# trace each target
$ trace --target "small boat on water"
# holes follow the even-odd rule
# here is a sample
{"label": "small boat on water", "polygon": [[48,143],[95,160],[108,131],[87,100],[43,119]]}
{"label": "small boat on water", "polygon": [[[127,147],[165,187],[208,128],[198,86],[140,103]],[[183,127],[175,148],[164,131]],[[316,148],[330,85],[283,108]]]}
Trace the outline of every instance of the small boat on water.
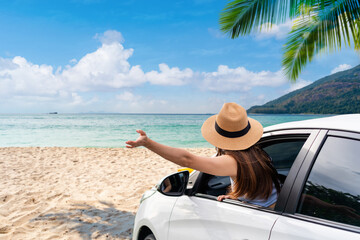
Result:
{"label": "small boat on water", "polygon": [[58,112],[49,112],[49,114],[58,114]]}

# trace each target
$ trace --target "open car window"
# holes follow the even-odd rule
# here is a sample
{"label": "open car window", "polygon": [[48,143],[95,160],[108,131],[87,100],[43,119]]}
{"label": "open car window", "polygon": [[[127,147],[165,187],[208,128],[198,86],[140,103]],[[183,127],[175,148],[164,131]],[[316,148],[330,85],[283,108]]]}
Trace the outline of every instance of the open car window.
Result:
{"label": "open car window", "polygon": [[[270,139],[265,139],[260,142],[261,147],[266,151],[272,160],[275,168],[276,168],[279,174],[280,181],[283,183],[288,175],[289,171],[297,156],[307,139],[309,135],[303,135],[299,136],[279,136],[275,138],[273,137]],[[217,196],[226,194],[230,189],[230,178],[221,176],[215,176],[203,173],[200,178],[201,180],[196,190],[195,196],[197,194],[202,197],[205,195],[213,196]]]}

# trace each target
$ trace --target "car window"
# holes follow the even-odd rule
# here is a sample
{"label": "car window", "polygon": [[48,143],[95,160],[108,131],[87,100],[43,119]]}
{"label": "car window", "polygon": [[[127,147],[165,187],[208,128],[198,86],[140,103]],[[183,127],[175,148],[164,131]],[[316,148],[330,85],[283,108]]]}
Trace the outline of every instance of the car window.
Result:
{"label": "car window", "polygon": [[[266,140],[260,143],[261,147],[268,153],[272,160],[276,169],[277,169],[279,174],[280,180],[283,183],[293,163],[305,142],[308,136],[302,136],[301,139],[298,135],[296,138],[291,138],[284,136],[280,136],[276,139]],[[229,190],[230,184],[230,178],[221,176],[215,176],[207,174],[203,174],[200,185],[196,192],[208,195],[215,196],[226,194]]]}
{"label": "car window", "polygon": [[277,170],[279,174],[287,176],[290,169],[293,163],[305,142],[306,138],[302,139],[293,139],[279,140],[272,142],[268,142],[262,145],[262,147],[268,154],[271,158],[273,162],[274,166]]}
{"label": "car window", "polygon": [[359,159],[360,153],[360,140],[329,136],[326,140],[317,157],[304,187],[300,201],[297,209],[297,213],[356,226],[360,226],[360,163]]}

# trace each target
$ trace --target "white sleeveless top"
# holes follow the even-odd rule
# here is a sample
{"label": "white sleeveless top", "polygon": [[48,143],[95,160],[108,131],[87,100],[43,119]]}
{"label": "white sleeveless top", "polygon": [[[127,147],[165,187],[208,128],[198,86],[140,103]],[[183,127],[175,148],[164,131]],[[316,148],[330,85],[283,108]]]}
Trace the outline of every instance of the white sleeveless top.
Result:
{"label": "white sleeveless top", "polygon": [[[243,197],[238,197],[238,200],[248,203],[264,207],[268,207],[275,203],[276,203],[278,195],[277,192],[275,185],[273,183],[273,189],[271,194],[268,199],[258,199],[258,198],[251,200],[247,199]],[[234,182],[230,176],[231,187],[233,188],[234,184]]]}

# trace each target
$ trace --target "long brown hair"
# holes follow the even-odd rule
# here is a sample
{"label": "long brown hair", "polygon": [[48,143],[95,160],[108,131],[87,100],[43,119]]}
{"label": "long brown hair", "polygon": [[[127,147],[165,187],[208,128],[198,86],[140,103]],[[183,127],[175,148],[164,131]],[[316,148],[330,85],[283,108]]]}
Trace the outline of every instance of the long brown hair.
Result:
{"label": "long brown hair", "polygon": [[264,199],[268,199],[272,192],[274,183],[276,189],[278,194],[280,191],[280,186],[276,169],[272,166],[271,160],[267,153],[258,145],[254,145],[246,150],[241,150],[235,151],[218,149],[217,155],[230,155],[236,160],[237,164],[237,176],[231,191],[229,195],[236,198],[243,196],[250,200],[257,198]]}

